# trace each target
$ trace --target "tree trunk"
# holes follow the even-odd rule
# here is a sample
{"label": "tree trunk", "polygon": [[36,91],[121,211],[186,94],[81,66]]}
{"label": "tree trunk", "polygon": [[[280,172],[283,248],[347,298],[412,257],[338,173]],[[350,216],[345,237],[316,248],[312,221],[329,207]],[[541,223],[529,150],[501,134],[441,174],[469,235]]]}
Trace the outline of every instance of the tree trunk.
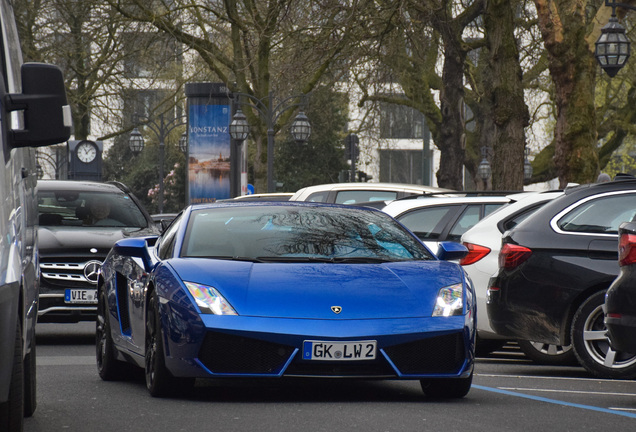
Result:
{"label": "tree trunk", "polygon": [[596,122],[594,102],[594,95],[596,72],[596,63],[591,50],[585,38],[586,34],[585,10],[588,0],[535,0],[541,32],[549,61],[549,70],[555,87],[556,123],[554,140],[555,144],[554,161],[560,187],[565,187],[569,182],[586,183],[594,181],[598,171],[598,157],[596,149]]}
{"label": "tree trunk", "polygon": [[480,146],[490,147],[493,151],[492,168],[492,188],[496,190],[522,190],[524,182],[524,170],[525,128],[529,121],[529,114],[524,99],[522,80],[522,71],[520,66],[518,49],[514,35],[514,4],[507,0],[490,0],[487,4],[484,19],[487,53],[482,59],[486,61],[482,76],[484,96],[482,117],[483,121]]}
{"label": "tree trunk", "polygon": [[463,167],[465,154],[464,113],[464,77],[463,70],[467,52],[463,47],[460,32],[454,31],[453,26],[448,26],[443,29],[443,35],[444,60],[442,78],[443,85],[440,91],[441,122],[439,126],[438,133],[433,139],[440,151],[440,167],[437,173],[437,182],[440,187],[458,190],[463,190]]}

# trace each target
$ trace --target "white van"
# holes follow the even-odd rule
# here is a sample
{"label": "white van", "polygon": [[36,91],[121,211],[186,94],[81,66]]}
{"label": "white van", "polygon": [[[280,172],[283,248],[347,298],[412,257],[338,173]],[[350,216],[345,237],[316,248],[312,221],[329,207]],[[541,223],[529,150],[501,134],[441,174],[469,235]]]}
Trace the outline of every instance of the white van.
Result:
{"label": "white van", "polygon": [[38,301],[38,263],[36,222],[37,218],[36,197],[37,175],[34,147],[59,143],[69,139],[71,131],[71,112],[67,102],[62,72],[55,66],[36,63],[23,64],[13,12],[9,0],[0,0],[0,131],[0,194],[2,201],[0,208],[0,431],[14,432],[23,430],[23,417],[32,415],[36,407],[35,329]]}

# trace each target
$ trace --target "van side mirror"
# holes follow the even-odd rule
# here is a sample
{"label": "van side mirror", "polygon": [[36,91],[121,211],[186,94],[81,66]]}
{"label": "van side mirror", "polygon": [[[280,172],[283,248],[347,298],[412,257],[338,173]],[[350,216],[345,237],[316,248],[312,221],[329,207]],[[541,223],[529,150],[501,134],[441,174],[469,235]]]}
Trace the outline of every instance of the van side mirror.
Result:
{"label": "van side mirror", "polygon": [[[18,111],[23,112],[21,129],[14,129],[17,125],[13,124],[8,132],[9,143],[10,147],[19,147],[40,146],[60,143],[68,140],[71,133],[72,120],[70,106],[68,105],[62,71],[57,66],[40,63],[26,63],[21,66],[22,94],[5,94],[3,104],[7,113]],[[7,118],[14,118],[16,114],[4,116]]]}

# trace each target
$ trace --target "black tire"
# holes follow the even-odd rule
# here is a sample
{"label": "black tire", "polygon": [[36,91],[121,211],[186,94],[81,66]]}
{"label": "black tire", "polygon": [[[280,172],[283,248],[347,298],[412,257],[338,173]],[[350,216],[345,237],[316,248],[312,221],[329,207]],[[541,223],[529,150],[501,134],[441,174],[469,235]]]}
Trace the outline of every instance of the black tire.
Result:
{"label": "black tire", "polygon": [[426,379],[420,380],[421,387],[425,395],[432,398],[462,398],[467,395],[472,385],[473,373],[471,372],[470,376],[466,378],[448,378]]}
{"label": "black tire", "polygon": [[16,333],[14,349],[13,363],[8,402],[0,403],[0,431],[13,432],[20,432],[23,430],[24,414],[24,384],[22,350],[21,324],[17,322],[16,329]]}
{"label": "black tire", "polygon": [[37,385],[36,362],[36,351],[35,330],[33,333],[31,340],[31,345],[29,354],[25,357],[24,362],[24,417],[31,417],[34,413],[37,407]]}
{"label": "black tire", "polygon": [[102,380],[107,381],[115,381],[127,378],[129,369],[127,364],[116,359],[116,349],[112,337],[109,320],[106,311],[106,297],[104,288],[100,287],[99,291],[96,322],[96,361],[98,372]]}
{"label": "black tire", "polygon": [[182,378],[175,378],[166,367],[165,362],[165,354],[161,329],[161,321],[158,308],[158,304],[156,292],[152,290],[147,308],[146,329],[145,368],[146,385],[148,390],[153,397],[165,397],[178,394],[190,388],[194,383],[194,379]]}
{"label": "black tire", "polygon": [[574,365],[578,363],[571,345],[565,346],[561,346],[523,340],[517,340],[518,345],[525,355],[536,363],[544,365]]}
{"label": "black tire", "polygon": [[604,313],[603,308],[605,296],[605,290],[591,295],[579,308],[574,316],[571,331],[571,338],[576,356],[580,364],[593,375],[603,378],[616,379],[636,379],[636,354],[631,353],[617,352],[611,349],[606,334],[607,330],[604,323]]}

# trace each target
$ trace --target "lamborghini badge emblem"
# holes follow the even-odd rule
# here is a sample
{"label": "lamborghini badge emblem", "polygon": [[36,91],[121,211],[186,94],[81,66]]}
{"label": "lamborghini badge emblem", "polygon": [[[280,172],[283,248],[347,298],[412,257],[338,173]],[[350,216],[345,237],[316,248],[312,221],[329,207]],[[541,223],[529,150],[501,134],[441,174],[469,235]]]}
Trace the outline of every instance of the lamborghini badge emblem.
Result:
{"label": "lamborghini badge emblem", "polygon": [[331,306],[331,310],[336,314],[338,314],[342,311],[342,307],[338,306]]}

